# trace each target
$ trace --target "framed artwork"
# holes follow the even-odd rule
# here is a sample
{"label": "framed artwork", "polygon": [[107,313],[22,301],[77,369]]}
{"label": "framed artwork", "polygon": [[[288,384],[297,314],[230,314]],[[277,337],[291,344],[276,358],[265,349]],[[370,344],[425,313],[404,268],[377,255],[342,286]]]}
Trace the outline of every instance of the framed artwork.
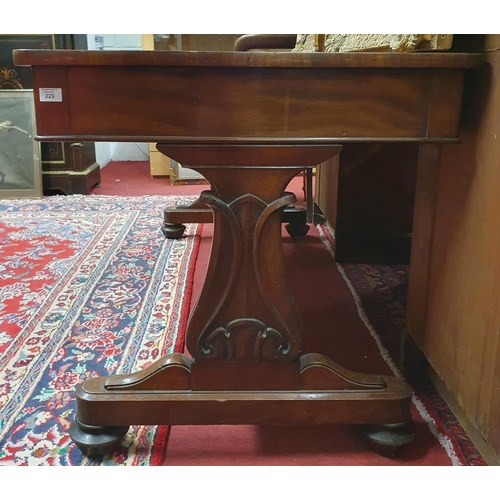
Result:
{"label": "framed artwork", "polygon": [[25,198],[42,198],[42,178],[40,152],[40,143],[34,140],[36,132],[35,123],[33,90],[0,90],[0,199]]}

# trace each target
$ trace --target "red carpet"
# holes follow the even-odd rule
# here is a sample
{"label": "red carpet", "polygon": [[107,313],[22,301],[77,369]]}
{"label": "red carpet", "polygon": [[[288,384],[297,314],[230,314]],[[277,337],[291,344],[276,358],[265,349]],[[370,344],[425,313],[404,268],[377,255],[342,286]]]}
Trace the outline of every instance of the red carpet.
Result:
{"label": "red carpet", "polygon": [[[433,434],[415,407],[412,415],[417,425],[415,440],[395,459],[383,457],[373,452],[354,426],[299,427],[293,426],[175,426],[170,429],[165,465],[214,465],[218,466],[241,465],[308,465],[312,466],[341,465],[449,465],[465,462],[463,458],[456,456],[457,451],[453,450],[450,457]],[[358,310],[348,287],[319,236],[317,229],[313,227],[307,236],[299,240],[293,240],[284,233],[284,249],[289,281],[302,317],[307,337],[306,351],[316,351],[327,355],[351,369],[376,373],[392,374],[391,370],[380,354],[377,345],[359,316]],[[203,232],[195,277],[198,286],[210,242],[210,225],[205,225]]]}
{"label": "red carpet", "polygon": [[116,161],[110,163],[101,169],[101,185],[93,190],[91,194],[96,195],[136,196],[145,195],[198,195],[202,190],[208,189],[208,185],[187,185],[171,186],[168,177],[151,177],[149,169],[149,161]]}
{"label": "red carpet", "polygon": [[[423,387],[425,394],[417,391],[412,412],[416,427],[415,440],[395,458],[383,457],[373,452],[354,426],[297,427],[279,426],[174,426],[170,430],[164,465],[402,465],[486,465],[433,387]],[[288,279],[301,314],[307,336],[306,351],[323,353],[350,369],[374,373],[393,374],[388,360],[397,371],[394,345],[389,346],[384,359],[377,344],[379,335],[392,328],[393,337],[400,339],[400,318],[391,318],[383,303],[369,304],[378,300],[373,290],[355,299],[357,283],[356,273],[367,276],[373,269],[364,269],[358,265],[351,268],[337,266],[327,248],[328,238],[322,241],[317,228],[312,227],[308,235],[302,239],[292,240],[284,230],[283,240]],[[170,186],[167,179],[151,179],[143,162],[120,163],[103,168],[103,186],[94,191],[95,194],[144,194],[152,192],[160,194],[196,194],[209,186]],[[197,295],[203,279],[210,251],[212,225],[206,224],[203,229],[195,274],[193,300]],[[288,188],[301,197],[302,180],[298,177]],[[135,178],[133,182],[123,182],[126,172]],[[404,303],[399,305],[400,315],[404,316]]]}
{"label": "red carpet", "polygon": [[[130,426],[123,442],[124,449],[105,457],[86,458],[69,438],[68,430],[75,417],[74,389],[76,384],[96,376],[132,372],[145,368],[162,355],[182,349],[199,238],[196,234],[196,225],[189,226],[187,237],[180,240],[166,240],[159,229],[163,207],[183,200],[177,197],[56,196],[38,200],[0,200],[0,388],[0,465],[161,465],[168,433],[165,426]],[[184,202],[190,202],[194,197],[184,197]]]}

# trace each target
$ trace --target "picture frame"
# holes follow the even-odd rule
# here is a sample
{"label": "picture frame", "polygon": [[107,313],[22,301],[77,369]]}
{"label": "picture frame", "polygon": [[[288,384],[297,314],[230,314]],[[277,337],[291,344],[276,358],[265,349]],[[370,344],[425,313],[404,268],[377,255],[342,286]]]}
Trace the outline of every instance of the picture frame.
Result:
{"label": "picture frame", "polygon": [[31,198],[41,198],[43,194],[40,145],[34,138],[36,134],[36,128],[33,90],[29,89],[17,90],[6,90],[0,89],[0,199]]}

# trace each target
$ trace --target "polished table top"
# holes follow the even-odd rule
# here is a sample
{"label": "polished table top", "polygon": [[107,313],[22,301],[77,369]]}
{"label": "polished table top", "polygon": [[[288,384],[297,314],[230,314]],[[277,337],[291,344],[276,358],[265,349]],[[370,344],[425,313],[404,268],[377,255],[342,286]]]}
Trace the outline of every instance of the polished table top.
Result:
{"label": "polished table top", "polygon": [[80,65],[191,66],[248,67],[328,67],[371,68],[380,67],[384,68],[395,67],[418,68],[457,68],[476,67],[484,58],[484,54],[474,53],[430,52],[401,53],[385,52],[315,53],[269,52],[247,52],[213,51],[209,52],[195,51],[150,51],[146,50],[116,51],[68,50],[45,50],[19,49],[14,51],[16,65],[23,66],[54,65],[75,66]]}
{"label": "polished table top", "polygon": [[17,65],[32,65],[34,69],[34,88],[61,88],[62,102],[36,101],[38,138],[44,140],[176,142],[181,143],[309,143],[334,144],[356,141],[449,141],[457,138],[464,68],[477,67],[483,60],[481,54],[443,53],[282,53],[126,51],[15,50],[13,59]]}

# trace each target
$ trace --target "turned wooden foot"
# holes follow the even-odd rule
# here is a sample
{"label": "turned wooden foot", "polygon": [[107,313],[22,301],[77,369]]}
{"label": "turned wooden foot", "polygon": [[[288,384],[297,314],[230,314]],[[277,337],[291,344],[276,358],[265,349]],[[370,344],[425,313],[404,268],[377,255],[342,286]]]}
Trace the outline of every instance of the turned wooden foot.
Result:
{"label": "turned wooden foot", "polygon": [[307,211],[306,207],[297,206],[293,205],[288,205],[290,206],[285,207],[282,217],[282,222],[287,222],[285,228],[289,234],[293,238],[299,238],[305,236],[308,232],[310,228],[307,222]]}
{"label": "turned wooden foot", "polygon": [[69,434],[72,440],[85,455],[90,456],[101,456],[109,453],[119,448],[122,439],[128,431],[129,426],[92,426],[83,424],[76,419],[70,428]]}
{"label": "turned wooden foot", "polygon": [[187,205],[178,205],[174,207],[166,207],[164,210],[164,223],[161,227],[161,229],[166,238],[173,239],[178,239],[182,237],[186,228],[184,223],[211,223],[213,219],[212,211],[204,204],[197,200],[192,203]]}
{"label": "turned wooden foot", "polygon": [[415,432],[415,424],[410,420],[405,422],[374,425],[365,425],[360,428],[374,450],[381,455],[385,456],[394,457],[402,448],[413,440]]}
{"label": "turned wooden foot", "polygon": [[171,239],[178,239],[182,237],[186,228],[186,226],[182,224],[172,223],[165,223],[161,226],[161,230],[165,237]]}

